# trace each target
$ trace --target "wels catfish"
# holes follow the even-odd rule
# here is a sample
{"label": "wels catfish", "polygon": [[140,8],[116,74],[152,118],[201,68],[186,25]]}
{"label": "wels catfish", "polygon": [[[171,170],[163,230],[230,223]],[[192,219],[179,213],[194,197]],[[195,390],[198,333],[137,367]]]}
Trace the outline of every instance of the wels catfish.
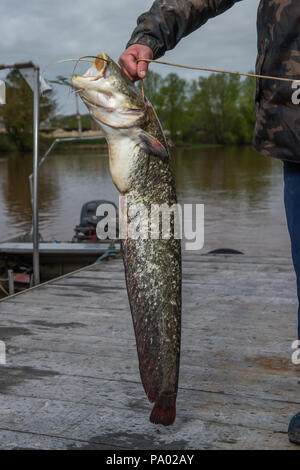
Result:
{"label": "wels catfish", "polygon": [[[84,75],[72,75],[71,82],[90,112],[105,134],[109,148],[109,164],[113,182],[127,203],[125,214],[128,223],[134,222],[135,216],[130,214],[130,208],[142,204],[150,212],[153,204],[171,206],[177,202],[174,180],[170,165],[170,157],[165,137],[158,119],[149,101],[143,97],[142,92],[128,78],[116,63],[102,52]],[[170,425],[175,421],[178,383],[180,352],[181,313],[181,244],[174,234],[174,221],[175,217],[171,217],[171,238],[162,237],[162,222],[150,227],[157,237],[135,238],[128,237],[122,240],[122,250],[128,295],[136,338],[140,372],[143,385],[149,400],[155,403],[149,420],[157,424]]]}

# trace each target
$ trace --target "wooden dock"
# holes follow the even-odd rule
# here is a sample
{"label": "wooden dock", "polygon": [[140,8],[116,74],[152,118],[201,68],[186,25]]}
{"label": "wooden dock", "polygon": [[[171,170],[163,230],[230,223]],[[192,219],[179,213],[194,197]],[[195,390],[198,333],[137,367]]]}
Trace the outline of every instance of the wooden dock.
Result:
{"label": "wooden dock", "polygon": [[105,261],[15,296],[0,302],[0,339],[6,343],[7,364],[0,366],[0,449],[6,449],[271,449],[300,449],[287,441],[287,428],[290,417],[300,410],[300,367],[291,363],[291,343],[296,339],[296,296],[295,279],[290,260],[286,258],[248,257],[244,255],[198,255],[186,253],[183,260],[183,323],[180,383],[175,424],[167,428],[153,425],[148,421],[151,409],[140,382],[135,344],[121,258]]}

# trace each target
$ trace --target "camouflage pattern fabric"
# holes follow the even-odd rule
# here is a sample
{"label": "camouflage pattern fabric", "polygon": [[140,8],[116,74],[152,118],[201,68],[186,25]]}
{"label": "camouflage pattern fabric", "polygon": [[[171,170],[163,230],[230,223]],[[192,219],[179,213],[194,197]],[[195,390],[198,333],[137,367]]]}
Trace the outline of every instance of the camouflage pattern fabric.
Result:
{"label": "camouflage pattern fabric", "polygon": [[[300,81],[300,5],[299,0],[261,0],[258,10],[257,26],[258,30],[258,55],[256,65],[256,74],[290,78]],[[292,95],[295,91],[290,83],[271,80],[258,79],[256,94],[256,124],[253,142],[254,148],[262,154],[271,156],[284,160],[300,162],[300,105],[292,104]],[[222,13],[234,5],[239,0],[156,0],[148,12],[141,15],[138,19],[138,23],[127,46],[137,43],[147,45],[152,49],[155,58],[159,58],[168,50],[173,49],[180,40],[201,26],[209,19]]]}

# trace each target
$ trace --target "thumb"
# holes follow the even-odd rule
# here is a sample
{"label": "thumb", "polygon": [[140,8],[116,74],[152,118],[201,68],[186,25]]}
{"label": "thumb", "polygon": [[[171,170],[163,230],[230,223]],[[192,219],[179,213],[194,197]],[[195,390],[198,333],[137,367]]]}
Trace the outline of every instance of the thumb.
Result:
{"label": "thumb", "polygon": [[139,61],[137,65],[137,74],[140,79],[146,78],[145,77],[148,70],[148,63],[143,61]]}

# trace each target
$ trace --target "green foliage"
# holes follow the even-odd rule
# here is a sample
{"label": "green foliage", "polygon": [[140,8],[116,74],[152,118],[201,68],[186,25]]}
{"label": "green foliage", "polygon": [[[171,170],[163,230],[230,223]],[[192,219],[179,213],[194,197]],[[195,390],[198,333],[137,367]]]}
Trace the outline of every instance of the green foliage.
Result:
{"label": "green foliage", "polygon": [[158,73],[153,72],[149,70],[144,81],[144,86],[147,96],[151,101],[151,102],[158,113],[158,109],[161,105],[161,98],[160,94],[162,86],[163,86],[164,80]]}
{"label": "green foliage", "polygon": [[149,71],[144,82],[145,90],[159,117],[163,124],[165,129],[167,129],[170,137],[174,142],[179,142],[183,140],[186,131],[189,127],[189,117],[187,113],[188,97],[188,85],[187,81],[179,77],[177,74],[173,73],[168,74],[164,79],[159,74]]}
{"label": "green foliage", "polygon": [[239,108],[240,80],[235,76],[222,74],[218,75],[214,74],[207,78],[199,77],[198,84],[192,99],[195,107],[195,117],[199,121],[208,141],[215,143],[224,143],[233,144],[237,143],[238,137],[238,130],[240,117]]}
{"label": "green foliage", "polygon": [[177,143],[229,144],[247,144],[251,143],[253,131],[255,123],[254,106],[255,80],[248,78],[242,81],[239,76],[223,74],[213,74],[208,77],[201,77],[196,81],[190,83],[173,73],[169,74],[164,78],[156,73],[148,72],[144,85],[146,94],[153,104],[164,127],[169,133],[171,139]]}
{"label": "green foliage", "polygon": [[[33,94],[30,88],[18,70],[12,70],[6,77],[6,104],[0,108],[0,114],[7,131],[8,136],[10,140],[18,150],[23,151],[32,150],[33,120]],[[44,122],[50,118],[54,112],[56,104],[50,93],[46,96],[41,96],[40,101],[40,123]]]}
{"label": "green foliage", "polygon": [[255,81],[248,76],[242,83],[240,99],[240,113],[242,117],[241,126],[241,136],[245,142],[251,142],[253,134],[253,130],[255,125],[255,119],[254,106],[255,92],[256,90]]}

